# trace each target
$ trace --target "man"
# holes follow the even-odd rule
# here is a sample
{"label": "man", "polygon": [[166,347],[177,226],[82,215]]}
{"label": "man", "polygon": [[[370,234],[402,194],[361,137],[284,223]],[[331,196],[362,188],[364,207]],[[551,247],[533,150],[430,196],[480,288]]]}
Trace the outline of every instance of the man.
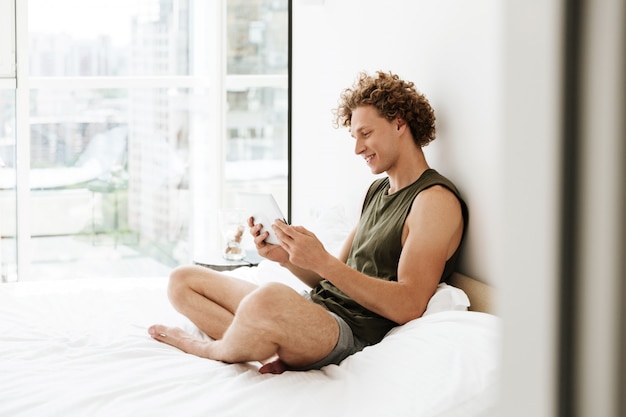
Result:
{"label": "man", "polygon": [[168,293],[174,306],[214,340],[204,341],[196,339],[180,329],[157,325],[150,327],[149,332],[153,338],[195,355],[231,363],[253,361],[262,361],[261,373],[280,373],[287,369],[296,370],[318,369],[329,364],[336,364],[368,345],[378,343],[390,329],[422,316],[438,284],[452,274],[467,222],[467,210],[454,185],[429,167],[421,148],[435,138],[435,116],[426,98],[415,90],[413,83],[404,81],[394,74],[379,72],[374,76],[362,73],[353,87],[342,92],[340,105],[336,111],[336,124],[348,127],[355,142],[355,153],[363,158],[374,174],[386,173],[386,177],[375,180],[367,192],[359,222],[349,235],[338,259],[329,254],[313,233],[300,226],[291,226],[278,221],[271,226],[276,232],[280,245],[266,243],[267,232],[261,233],[262,225],[248,221],[258,252],[266,258],[279,263],[311,287],[312,291],[304,296],[284,285],[275,283],[260,287],[205,268],[189,266],[176,269],[171,276]]}

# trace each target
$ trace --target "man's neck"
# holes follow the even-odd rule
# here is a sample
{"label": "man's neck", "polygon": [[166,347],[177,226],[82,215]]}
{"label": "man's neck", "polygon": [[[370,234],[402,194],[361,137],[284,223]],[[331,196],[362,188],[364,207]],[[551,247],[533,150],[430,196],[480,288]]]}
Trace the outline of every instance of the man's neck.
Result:
{"label": "man's neck", "polygon": [[389,177],[390,187],[388,193],[392,194],[415,182],[429,167],[421,148],[417,148],[414,152],[403,153],[401,158],[397,162],[392,169],[386,172]]}

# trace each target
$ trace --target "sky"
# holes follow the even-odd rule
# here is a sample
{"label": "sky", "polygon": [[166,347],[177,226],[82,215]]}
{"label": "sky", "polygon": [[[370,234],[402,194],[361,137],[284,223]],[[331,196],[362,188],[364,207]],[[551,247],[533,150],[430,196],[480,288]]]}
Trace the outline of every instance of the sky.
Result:
{"label": "sky", "polygon": [[92,38],[102,34],[110,35],[115,44],[121,44],[128,43],[130,36],[130,17],[140,11],[146,14],[152,11],[158,12],[159,0],[66,0],[29,0],[29,31],[33,33],[66,33],[75,38],[81,39]]}

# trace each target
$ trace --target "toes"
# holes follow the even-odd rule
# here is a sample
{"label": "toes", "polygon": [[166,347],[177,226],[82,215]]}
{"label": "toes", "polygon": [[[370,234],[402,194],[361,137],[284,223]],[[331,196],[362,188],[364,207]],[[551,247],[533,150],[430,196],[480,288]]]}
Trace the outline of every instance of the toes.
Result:
{"label": "toes", "polygon": [[169,327],[162,325],[153,325],[148,328],[148,332],[151,337],[159,342],[175,347],[187,353],[193,354],[200,357],[205,357],[209,358],[207,348],[209,344],[208,342],[204,342],[193,337],[188,333],[177,327]]}
{"label": "toes", "polygon": [[148,332],[152,338],[159,340],[167,337],[167,329],[165,326],[159,325],[154,325],[149,327]]}

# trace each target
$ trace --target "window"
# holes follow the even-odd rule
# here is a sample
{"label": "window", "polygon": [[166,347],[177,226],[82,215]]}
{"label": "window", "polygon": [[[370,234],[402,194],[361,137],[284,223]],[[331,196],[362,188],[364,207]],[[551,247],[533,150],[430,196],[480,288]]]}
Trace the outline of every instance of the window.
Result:
{"label": "window", "polygon": [[[283,208],[287,209],[287,39],[288,0],[169,1],[80,0],[28,0],[28,69],[16,75],[28,79],[28,111],[10,117],[27,118],[29,138],[19,137],[0,143],[0,157],[29,149],[28,181],[30,210],[27,223],[28,256],[19,257],[19,279],[149,276],[166,276],[174,265],[191,262],[195,255],[218,250],[221,241],[216,214],[220,208],[236,206],[238,190],[262,190],[274,192]],[[1,189],[16,196],[14,183]],[[7,106],[10,100],[0,95],[0,105]],[[27,139],[29,147],[15,146]],[[17,178],[25,174],[17,166]],[[18,18],[17,31],[23,30]]]}

